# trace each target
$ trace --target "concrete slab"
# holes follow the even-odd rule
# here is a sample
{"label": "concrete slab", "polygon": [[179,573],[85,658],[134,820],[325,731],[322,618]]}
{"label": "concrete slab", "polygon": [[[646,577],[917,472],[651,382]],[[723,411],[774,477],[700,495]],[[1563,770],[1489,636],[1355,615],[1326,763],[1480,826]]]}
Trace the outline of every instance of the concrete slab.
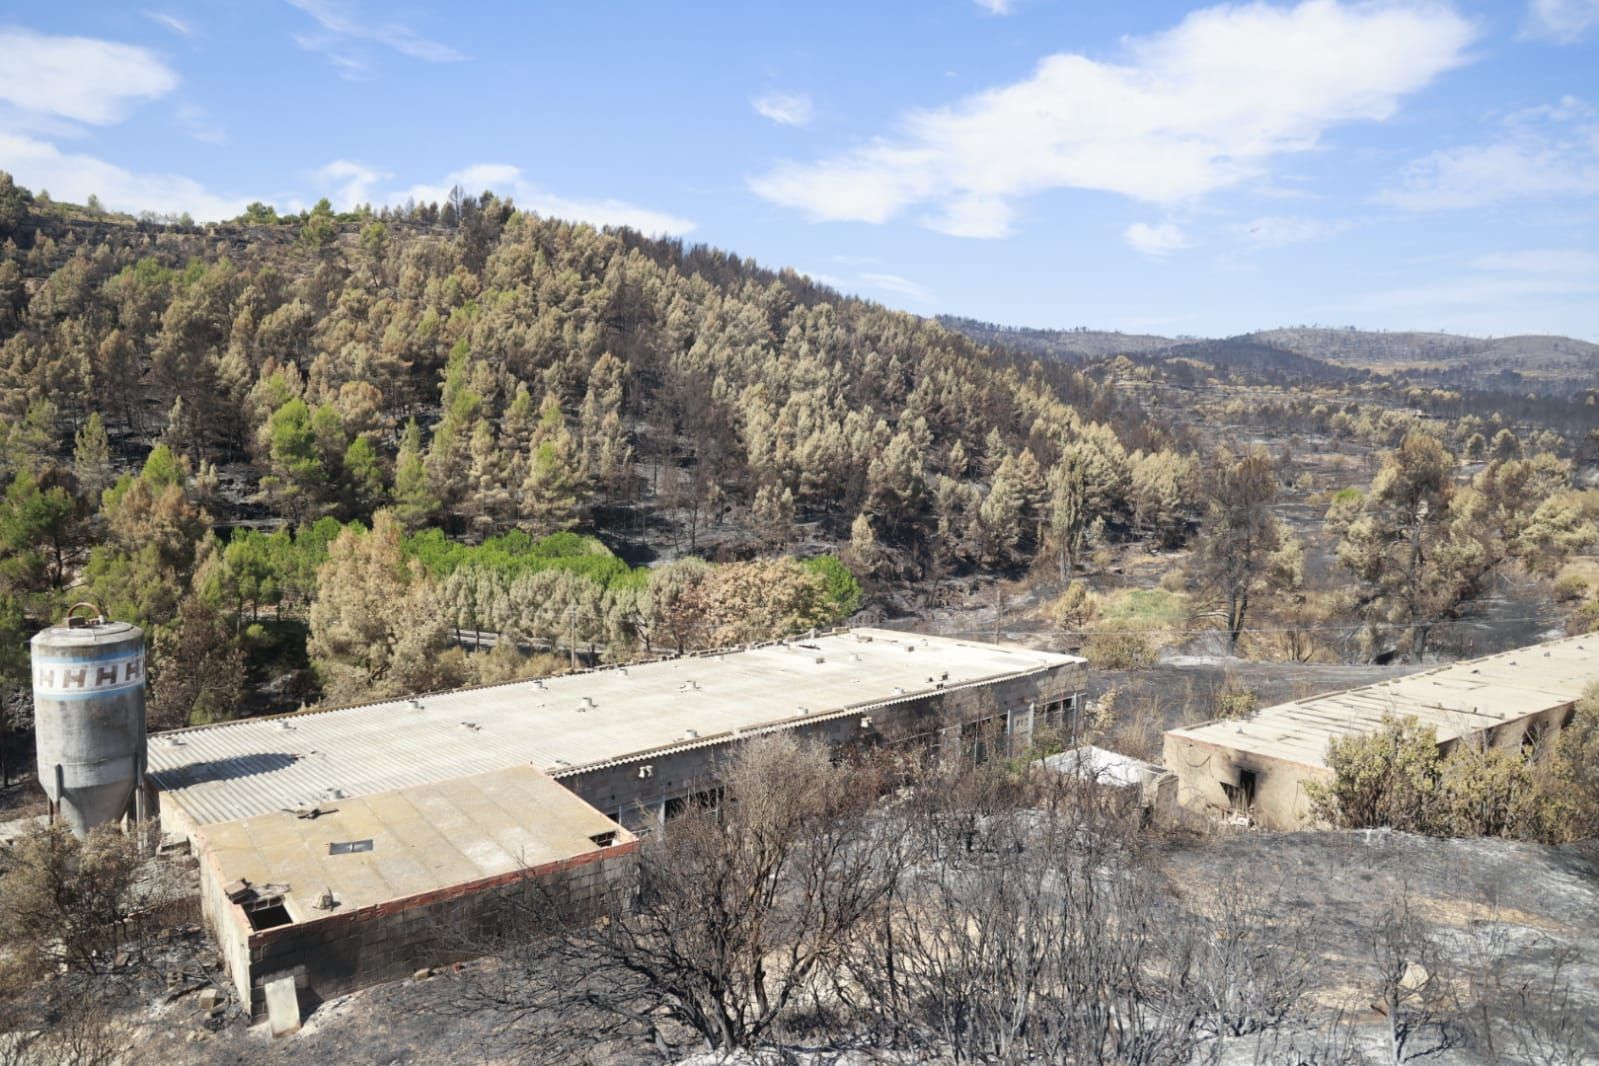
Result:
{"label": "concrete slab", "polygon": [[271,1034],[275,1038],[298,1031],[302,1024],[296,984],[292,974],[269,980],[264,986]]}
{"label": "concrete slab", "polygon": [[[521,766],[367,797],[351,797],[338,802],[337,809],[311,822],[281,811],[244,820],[207,826],[199,831],[202,848],[224,881],[245,881],[254,886],[280,883],[290,916],[299,924],[328,915],[316,906],[319,897],[330,888],[340,904],[335,914],[584,855],[600,849],[593,838],[620,830],[616,823],[534,766]],[[330,844],[371,840],[367,850],[332,855]]]}

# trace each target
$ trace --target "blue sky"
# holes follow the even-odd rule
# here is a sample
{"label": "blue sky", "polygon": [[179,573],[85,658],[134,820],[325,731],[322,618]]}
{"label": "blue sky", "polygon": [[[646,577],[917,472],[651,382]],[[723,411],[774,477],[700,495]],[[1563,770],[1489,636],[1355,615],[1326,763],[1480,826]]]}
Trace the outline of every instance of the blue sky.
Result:
{"label": "blue sky", "polygon": [[441,196],[452,183],[492,188],[537,211],[684,235],[919,313],[947,312],[1020,325],[1219,335],[1300,322],[1482,333],[1557,332],[1599,340],[1599,0],[1472,3],[1085,4],[1074,0],[923,0],[856,2],[384,4],[373,0],[75,3],[21,1],[0,12],[0,167],[64,200],[96,194],[110,207],[226,217],[256,198],[295,210],[326,194],[339,206]]}

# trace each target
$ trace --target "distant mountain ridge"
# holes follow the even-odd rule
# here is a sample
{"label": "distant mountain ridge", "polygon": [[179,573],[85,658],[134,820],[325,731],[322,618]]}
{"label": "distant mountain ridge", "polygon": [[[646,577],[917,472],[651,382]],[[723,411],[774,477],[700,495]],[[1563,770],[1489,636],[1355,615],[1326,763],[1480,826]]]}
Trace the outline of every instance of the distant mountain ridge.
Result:
{"label": "distant mountain ridge", "polygon": [[1051,330],[1007,327],[954,316],[940,316],[939,323],[982,343],[1038,355],[1071,360],[1096,359],[1117,355],[1196,358],[1221,365],[1243,363],[1258,369],[1272,362],[1271,352],[1280,353],[1277,369],[1290,373],[1313,371],[1310,360],[1326,369],[1341,368],[1379,373],[1410,372],[1481,382],[1511,374],[1530,381],[1550,383],[1592,381],[1599,373],[1599,344],[1565,336],[1531,335],[1484,338],[1448,333],[1401,331],[1369,331],[1350,328],[1293,327],[1264,330],[1216,340],[1087,330]]}

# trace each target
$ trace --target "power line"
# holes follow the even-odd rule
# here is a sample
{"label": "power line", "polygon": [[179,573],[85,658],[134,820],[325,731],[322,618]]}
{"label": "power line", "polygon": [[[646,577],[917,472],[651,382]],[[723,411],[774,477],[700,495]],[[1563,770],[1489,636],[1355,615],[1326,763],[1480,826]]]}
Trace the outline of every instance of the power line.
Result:
{"label": "power line", "polygon": [[[1521,616],[1506,618],[1459,619],[1444,619],[1412,623],[1401,622],[1381,623],[1355,623],[1340,625],[1310,625],[1299,627],[1246,627],[1240,630],[1240,634],[1353,633],[1372,627],[1412,628],[1416,625],[1439,626],[1458,624],[1495,625],[1520,622],[1542,622],[1552,624],[1557,620],[1541,616]],[[1103,626],[1083,628],[1062,628],[1054,631],[1071,635],[1089,636],[1102,633],[1157,632],[1188,636],[1228,633],[1224,626],[1193,628],[1179,628],[1157,624],[1140,625],[1135,622],[1124,626]],[[965,635],[977,635],[987,632],[985,627],[951,631]]]}

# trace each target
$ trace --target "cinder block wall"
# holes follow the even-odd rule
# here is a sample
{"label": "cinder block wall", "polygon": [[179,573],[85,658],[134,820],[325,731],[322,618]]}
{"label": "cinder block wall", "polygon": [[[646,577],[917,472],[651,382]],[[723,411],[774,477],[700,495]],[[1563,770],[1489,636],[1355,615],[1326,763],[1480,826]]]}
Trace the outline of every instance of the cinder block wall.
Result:
{"label": "cinder block wall", "polygon": [[[901,746],[922,743],[933,749],[953,750],[959,743],[959,726],[994,717],[1000,726],[1012,725],[1009,748],[1017,754],[1029,744],[1033,730],[1033,707],[1041,714],[1046,703],[1081,695],[1086,686],[1086,668],[1081,664],[1069,664],[995,684],[979,684],[914,695],[840,716],[793,724],[788,731],[794,736],[841,746]],[[594,807],[630,828],[639,828],[658,816],[665,802],[716,787],[719,763],[729,758],[740,739],[718,738],[693,748],[655,755],[644,753],[609,766],[557,775],[559,780]],[[941,670],[936,655],[927,655],[929,675],[937,677]],[[861,724],[869,716],[870,726]]]}
{"label": "cinder block wall", "polygon": [[[1163,758],[1166,768],[1178,775],[1178,803],[1187,810],[1218,815],[1229,811],[1229,799],[1221,784],[1236,784],[1240,769],[1256,773],[1256,792],[1252,815],[1256,825],[1285,832],[1312,826],[1311,805],[1304,785],[1310,781],[1328,781],[1333,775],[1326,767],[1313,767],[1206,743],[1169,733],[1164,738]],[[1486,743],[1491,747],[1509,750],[1519,749],[1530,730],[1541,730],[1546,738],[1554,738],[1575,706],[1571,704],[1515,719],[1439,745],[1445,756],[1459,743]]]}
{"label": "cinder block wall", "polygon": [[475,948],[502,926],[511,900],[533,890],[543,893],[557,911],[574,919],[593,915],[634,890],[638,841],[632,839],[576,857],[500,876],[261,931],[250,930],[242,910],[221,897],[220,886],[207,886],[212,905],[226,907],[226,914],[208,915],[220,941],[232,939],[223,950],[242,1003],[248,1004],[253,1018],[265,1013],[264,985],[276,977],[292,973],[298,986],[324,999],[380,982],[409,977],[415,970],[475,957]]}

